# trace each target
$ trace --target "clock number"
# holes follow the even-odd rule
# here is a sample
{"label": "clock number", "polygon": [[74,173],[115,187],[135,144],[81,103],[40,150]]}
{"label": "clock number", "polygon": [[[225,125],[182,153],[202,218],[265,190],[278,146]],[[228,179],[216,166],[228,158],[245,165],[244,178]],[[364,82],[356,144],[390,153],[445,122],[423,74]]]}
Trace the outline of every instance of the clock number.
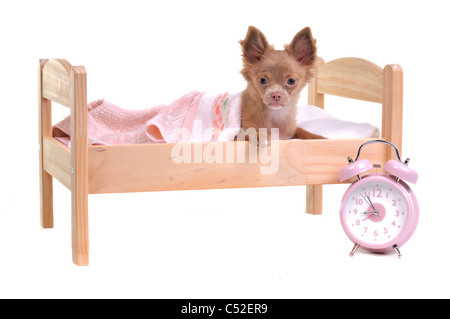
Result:
{"label": "clock number", "polygon": [[396,226],[396,222],[394,221],[390,224],[394,227]]}
{"label": "clock number", "polygon": [[392,200],[393,203],[392,206],[397,206],[397,204],[396,200]]}
{"label": "clock number", "polygon": [[368,229],[368,227],[364,227],[364,233],[366,233]]}
{"label": "clock number", "polygon": [[399,217],[400,215],[400,214],[399,210],[396,210],[396,212],[395,217]]}
{"label": "clock number", "polygon": [[[374,199],[376,197],[380,198],[382,197],[381,193],[382,195],[382,190],[380,189],[373,189],[373,195]],[[377,193],[379,194],[376,194]]]}
{"label": "clock number", "polygon": [[374,236],[377,237],[378,235],[378,233],[376,229],[374,232]]}
{"label": "clock number", "polygon": [[353,211],[355,216],[356,214],[357,216],[358,211],[359,210],[355,209]]}
{"label": "clock number", "polygon": [[363,205],[363,199],[361,199],[355,198],[356,204],[357,205]]}
{"label": "clock number", "polygon": [[386,235],[388,233],[388,229],[386,228],[384,228],[384,232],[382,232]]}
{"label": "clock number", "polygon": [[360,220],[358,220],[360,219],[356,220],[356,225],[359,226],[360,226]]}

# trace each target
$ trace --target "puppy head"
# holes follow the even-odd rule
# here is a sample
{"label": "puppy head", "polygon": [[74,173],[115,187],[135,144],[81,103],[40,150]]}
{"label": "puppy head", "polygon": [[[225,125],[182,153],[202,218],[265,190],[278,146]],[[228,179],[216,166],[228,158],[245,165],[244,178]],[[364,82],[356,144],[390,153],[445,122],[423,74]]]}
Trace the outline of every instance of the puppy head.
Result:
{"label": "puppy head", "polygon": [[244,66],[241,72],[248,83],[247,90],[251,91],[252,96],[261,98],[265,106],[271,109],[282,109],[288,107],[296,107],[300,93],[310,79],[314,77],[316,65],[316,45],[309,27],[305,28],[298,33],[293,39],[290,44],[285,45],[285,50],[274,50],[274,47],[268,43],[263,33],[254,27],[250,26],[246,38],[240,42],[243,54],[243,62]]}

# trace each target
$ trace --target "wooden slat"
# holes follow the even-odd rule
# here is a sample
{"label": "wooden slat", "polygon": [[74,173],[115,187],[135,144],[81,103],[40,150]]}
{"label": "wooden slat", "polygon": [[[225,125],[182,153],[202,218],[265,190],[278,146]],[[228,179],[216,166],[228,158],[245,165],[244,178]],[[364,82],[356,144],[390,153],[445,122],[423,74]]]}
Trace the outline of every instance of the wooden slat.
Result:
{"label": "wooden slat", "polygon": [[70,74],[72,66],[66,60],[58,59],[53,59],[45,64],[42,73],[42,93],[44,98],[65,106],[70,107],[70,93],[71,89]]}
{"label": "wooden slat", "polygon": [[71,162],[70,149],[65,145],[51,137],[45,137],[43,141],[43,145],[44,167],[45,171],[49,173],[65,186],[69,189],[71,189]]}
{"label": "wooden slat", "polygon": [[[308,105],[313,105],[319,107],[319,108],[324,109],[324,94],[318,93],[317,92],[317,81],[318,81],[317,77],[313,79],[308,83]],[[318,70],[320,70],[320,67],[325,63],[323,59],[322,58],[318,58],[317,64],[318,66]]]}
{"label": "wooden slat", "polygon": [[51,101],[46,99],[42,95],[42,71],[48,60],[44,59],[39,60],[38,75],[38,115],[39,121],[38,125],[39,129],[38,136],[39,134],[39,144],[40,148],[39,153],[39,170],[40,192],[40,216],[41,226],[44,228],[53,228],[54,224],[53,211],[53,179],[51,175],[44,170],[45,161],[44,157],[43,142],[45,137],[49,137],[51,134],[52,118],[51,105]]}
{"label": "wooden slat", "polygon": [[[306,213],[318,215],[322,214],[322,210],[323,192],[323,185],[306,185]],[[308,104],[324,109],[324,94],[317,93],[317,83],[318,79],[316,78],[309,83],[308,88]],[[324,64],[324,60],[320,57],[318,60],[318,65],[319,67]]]}
{"label": "wooden slat", "polygon": [[[402,151],[402,137],[403,115],[403,69],[398,65],[392,64],[390,65],[386,65],[384,69],[384,95],[382,117],[382,137],[396,145],[401,155]],[[391,159],[396,157],[395,151],[392,149],[388,156],[387,160]]]}
{"label": "wooden slat", "polygon": [[350,98],[372,102],[383,103],[383,70],[376,65],[366,60],[357,58],[341,58],[319,66],[317,82],[317,93],[328,94]]}
{"label": "wooden slat", "polygon": [[[191,144],[192,158],[195,148],[218,145],[222,147],[224,154],[224,162],[228,153],[225,148],[230,145],[236,157],[238,147],[243,144],[247,149],[245,163],[215,163],[209,164],[205,162],[186,164],[176,164],[172,159],[172,149],[175,144],[139,145],[94,146],[89,147],[89,194],[155,191],[201,189],[234,188],[318,184],[339,184],[338,175],[339,170],[347,165],[347,156],[354,156],[359,146],[369,139],[356,139],[354,140],[292,140],[279,142],[279,156],[273,158],[271,162],[264,164],[259,161],[255,163],[249,163],[248,154],[248,143],[241,142],[233,143]],[[375,163],[384,163],[388,149],[383,144],[377,143],[366,149],[363,157],[368,159]],[[278,160],[278,171],[274,174],[261,174],[261,167],[266,167]],[[270,150],[274,151],[276,147],[272,145]]]}
{"label": "wooden slat", "polygon": [[70,119],[71,123],[71,164],[73,171],[71,180],[72,200],[72,243],[73,259],[74,263],[81,266],[89,264],[89,239],[88,216],[88,190],[87,131],[87,76],[85,68],[80,66],[72,67],[71,74],[71,83],[70,102],[71,114]]}

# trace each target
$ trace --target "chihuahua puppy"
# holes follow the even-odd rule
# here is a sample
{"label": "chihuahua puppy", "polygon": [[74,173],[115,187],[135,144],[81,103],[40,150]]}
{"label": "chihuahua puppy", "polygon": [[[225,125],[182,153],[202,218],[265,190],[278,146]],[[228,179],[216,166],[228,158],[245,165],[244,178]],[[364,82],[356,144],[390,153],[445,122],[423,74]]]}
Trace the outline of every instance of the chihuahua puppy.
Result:
{"label": "chihuahua puppy", "polygon": [[[325,138],[297,127],[296,122],[297,104],[302,90],[310,80],[314,78],[316,70],[316,44],[309,27],[303,29],[295,36],[289,45],[285,45],[285,50],[274,50],[273,46],[269,44],[263,33],[251,25],[245,39],[240,42],[243,54],[243,68],[241,72],[247,82],[247,87],[242,94],[242,129],[255,128],[259,145],[268,145],[270,141],[270,132],[272,128],[279,128],[279,139],[289,139],[293,138],[306,139],[322,139]],[[260,136],[259,128],[267,128],[267,136]]]}

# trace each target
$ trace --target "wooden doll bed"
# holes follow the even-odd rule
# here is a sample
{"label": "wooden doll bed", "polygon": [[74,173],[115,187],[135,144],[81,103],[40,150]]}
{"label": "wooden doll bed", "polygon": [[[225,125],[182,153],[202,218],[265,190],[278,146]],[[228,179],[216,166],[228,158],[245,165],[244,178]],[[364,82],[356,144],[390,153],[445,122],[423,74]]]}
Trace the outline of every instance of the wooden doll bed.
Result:
{"label": "wooden doll bed", "polygon": [[[195,163],[175,164],[171,157],[172,144],[111,145],[103,146],[88,146],[87,141],[87,94],[86,69],[81,66],[73,66],[65,60],[39,60],[39,91],[40,197],[41,225],[45,228],[53,228],[53,176],[69,189],[72,195],[72,240],[73,260],[76,265],[89,265],[88,194],[203,189],[285,186],[292,185],[306,185],[306,213],[322,214],[322,184],[339,184],[338,171],[347,164],[347,156],[353,154],[366,139],[314,140],[295,140],[279,141],[279,169],[277,173],[265,175],[260,173],[261,163]],[[308,103],[323,108],[325,93],[382,104],[382,139],[392,142],[401,150],[402,136],[403,72],[399,65],[388,65],[383,69],[368,61],[357,58],[343,58],[319,65],[318,78],[308,85]],[[71,116],[71,148],[67,147],[52,136],[52,102],[69,107]],[[366,150],[364,156],[373,163],[383,163],[394,155],[389,148],[378,142]],[[234,144],[221,146],[237,148],[240,142],[216,142]]]}

